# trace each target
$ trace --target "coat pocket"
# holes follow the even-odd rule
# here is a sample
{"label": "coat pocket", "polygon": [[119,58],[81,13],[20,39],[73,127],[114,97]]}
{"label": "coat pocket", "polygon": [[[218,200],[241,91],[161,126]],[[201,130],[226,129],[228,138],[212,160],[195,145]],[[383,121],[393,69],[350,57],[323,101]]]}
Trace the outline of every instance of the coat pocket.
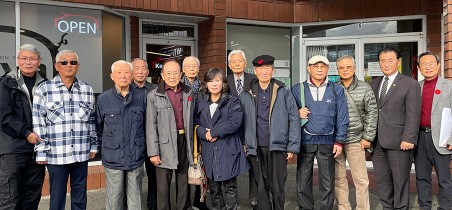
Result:
{"label": "coat pocket", "polygon": [[118,163],[121,158],[121,156],[120,145],[118,141],[108,140],[104,141],[102,141],[102,150],[103,160],[107,162]]}
{"label": "coat pocket", "polygon": [[54,124],[61,124],[64,118],[64,110],[63,103],[61,102],[46,102],[45,104],[47,111],[47,118],[50,122]]}
{"label": "coat pocket", "polygon": [[78,113],[78,115],[81,121],[84,122],[88,122],[90,119],[91,114],[93,109],[93,105],[89,103],[81,102],[79,102]]}

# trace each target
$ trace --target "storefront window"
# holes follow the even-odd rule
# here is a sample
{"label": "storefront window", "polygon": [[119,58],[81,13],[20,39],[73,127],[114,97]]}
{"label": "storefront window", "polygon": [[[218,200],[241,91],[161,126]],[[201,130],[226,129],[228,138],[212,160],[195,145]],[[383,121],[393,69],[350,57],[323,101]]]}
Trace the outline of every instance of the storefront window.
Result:
{"label": "storefront window", "polygon": [[0,18],[0,41],[1,45],[0,50],[0,76],[4,75],[7,72],[11,69],[14,69],[16,65],[15,38],[15,15],[14,2],[0,2],[0,14],[2,14],[2,18]]}
{"label": "storefront window", "polygon": [[[254,73],[252,62],[253,59],[258,56],[264,54],[272,55],[275,59],[275,69],[273,77],[280,80],[290,87],[291,83],[291,67],[290,63],[291,51],[291,28],[286,28],[255,26],[244,25],[228,24],[227,29],[227,47],[228,53],[233,50],[239,49],[244,51],[246,56],[247,62],[245,71],[249,73]],[[228,68],[228,74],[233,73]]]}

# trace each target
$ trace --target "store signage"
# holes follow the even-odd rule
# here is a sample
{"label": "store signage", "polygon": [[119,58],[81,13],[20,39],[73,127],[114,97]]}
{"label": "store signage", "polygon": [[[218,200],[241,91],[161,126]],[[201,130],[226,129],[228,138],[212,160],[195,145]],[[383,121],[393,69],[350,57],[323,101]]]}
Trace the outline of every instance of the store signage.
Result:
{"label": "store signage", "polygon": [[56,28],[60,31],[64,33],[69,33],[90,34],[97,34],[99,27],[99,22],[96,18],[89,16],[85,15],[69,14],[63,13],[63,16],[58,17],[54,18],[54,27]]}
{"label": "store signage", "polygon": [[178,57],[183,55],[184,51],[183,47],[178,46],[174,46],[174,47],[163,48],[161,51],[162,54],[166,54],[171,56],[172,57]]}

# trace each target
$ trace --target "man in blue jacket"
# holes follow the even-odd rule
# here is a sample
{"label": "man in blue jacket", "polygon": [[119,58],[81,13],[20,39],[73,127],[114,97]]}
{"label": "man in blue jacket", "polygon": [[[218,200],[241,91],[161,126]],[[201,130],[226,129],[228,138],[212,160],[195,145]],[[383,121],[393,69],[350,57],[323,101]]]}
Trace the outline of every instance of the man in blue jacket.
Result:
{"label": "man in blue jacket", "polygon": [[307,81],[296,85],[292,88],[292,92],[297,102],[300,117],[302,120],[302,138],[301,142],[302,146],[297,161],[297,181],[298,203],[299,209],[314,209],[312,186],[312,182],[314,158],[316,158],[318,163],[320,192],[320,197],[317,201],[317,209],[332,209],[334,202],[334,190],[335,158],[341,154],[343,145],[346,139],[349,121],[348,116],[348,108],[343,88],[327,81],[327,77],[329,61],[326,57],[318,55],[313,57],[309,60],[307,69],[310,75]]}
{"label": "man in blue jacket", "polygon": [[106,180],[106,209],[122,209],[124,200],[124,193],[127,192],[127,208],[140,210],[142,207],[142,192],[141,194],[142,183],[145,143],[144,122],[145,102],[146,104],[145,92],[131,87],[132,75],[132,64],[122,60],[114,62],[111,68],[111,77],[116,86],[99,95],[96,107],[98,137],[101,141],[102,147],[102,162],[105,168]]}
{"label": "man in blue jacket", "polygon": [[246,127],[252,126],[251,123],[255,124],[257,142],[251,142],[251,138],[245,138],[247,150],[249,154],[257,153],[258,160],[260,164],[260,170],[257,174],[259,175],[257,209],[262,210],[274,209],[277,210],[284,209],[285,199],[285,193],[284,189],[287,176],[287,162],[294,154],[298,153],[300,146],[301,134],[300,125],[297,112],[297,105],[290,91],[285,87],[284,83],[272,78],[274,67],[273,65],[275,58],[269,55],[262,55],[257,57],[252,61],[257,79],[252,82],[250,92],[254,100],[250,100],[252,105],[243,104],[243,106],[251,107],[255,107],[254,113],[250,111],[247,115],[255,114],[255,122],[247,123]]}

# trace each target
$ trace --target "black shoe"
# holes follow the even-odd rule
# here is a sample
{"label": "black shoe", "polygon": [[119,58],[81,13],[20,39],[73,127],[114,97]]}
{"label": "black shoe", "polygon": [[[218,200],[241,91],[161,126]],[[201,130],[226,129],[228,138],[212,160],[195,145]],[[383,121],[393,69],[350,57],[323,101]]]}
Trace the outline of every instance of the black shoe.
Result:
{"label": "black shoe", "polygon": [[201,202],[197,201],[199,202],[195,202],[194,201],[193,206],[199,209],[200,210],[210,210],[206,205],[206,203],[205,202]]}
{"label": "black shoe", "polygon": [[257,199],[251,199],[251,205],[253,210],[256,210],[257,208]]}

